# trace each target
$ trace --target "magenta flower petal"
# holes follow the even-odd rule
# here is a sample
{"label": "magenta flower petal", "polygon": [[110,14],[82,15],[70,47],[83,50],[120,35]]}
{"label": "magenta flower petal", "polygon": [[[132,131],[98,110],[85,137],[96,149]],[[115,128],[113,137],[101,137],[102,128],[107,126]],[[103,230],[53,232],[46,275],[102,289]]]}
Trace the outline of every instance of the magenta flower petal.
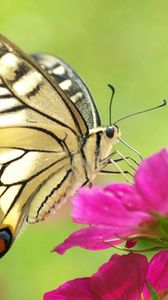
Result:
{"label": "magenta flower petal", "polygon": [[[113,235],[113,233],[110,228],[102,227],[97,227],[99,226],[95,227],[92,227],[84,228],[75,232],[71,235],[61,244],[54,248],[54,249],[57,253],[62,254],[66,251],[72,247],[77,246],[87,249],[91,250],[95,250],[106,249],[114,245],[121,243],[120,239]],[[105,241],[108,241],[109,239],[110,241],[106,243]]]}
{"label": "magenta flower petal", "polygon": [[[168,295],[168,251],[161,251],[155,255],[152,259],[149,264],[149,267],[146,280],[153,286],[157,293],[161,293],[165,291],[166,291]],[[143,292],[145,300],[146,300],[150,299],[150,295],[147,287],[145,287]]]}
{"label": "magenta flower petal", "polygon": [[[110,246],[118,244],[123,241],[121,237],[129,236],[135,233],[134,229],[142,222],[149,221],[152,217],[144,212],[138,211],[130,205],[130,200],[127,202],[127,194],[131,197],[132,201],[136,199],[137,195],[135,192],[134,187],[126,184],[115,184],[107,187],[103,190],[100,188],[91,188],[93,189],[86,188],[80,189],[73,201],[73,210],[72,214],[75,221],[82,223],[92,224],[92,226],[76,231],[66,239],[63,243],[53,249],[58,253],[61,254],[72,247],[77,246],[91,250],[97,250],[109,248]],[[126,193],[126,200],[122,199],[124,193]],[[133,215],[132,210],[135,210]]]}
{"label": "magenta flower petal", "polygon": [[[106,187],[104,189],[100,188],[81,188],[76,196],[73,200],[73,207],[72,216],[74,221],[78,223],[97,225],[115,226],[114,228],[125,226],[129,226],[136,223],[135,222],[139,216],[140,221],[144,216],[146,219],[147,214],[142,212],[137,211],[137,216],[133,215],[131,211],[136,210],[136,203],[140,201],[139,196],[133,186],[125,184],[114,184]],[[135,206],[131,205],[130,207],[130,196]]]}
{"label": "magenta flower petal", "polygon": [[140,300],[140,296],[142,292],[144,285],[147,271],[148,267],[148,262],[146,257],[141,255],[135,254],[122,255],[124,256],[115,255],[111,258],[109,262],[108,262],[101,267],[95,275],[93,275],[90,281],[90,286],[92,290],[99,297],[96,299],[111,300],[113,299],[118,300]]}
{"label": "magenta flower petal", "polygon": [[145,256],[137,254],[122,255],[124,256],[115,255],[106,263],[100,267],[98,271],[91,277],[72,280],[62,285],[57,289],[46,293],[44,296],[44,300],[107,300],[139,300],[143,290],[146,276],[148,268],[148,262]]}
{"label": "magenta flower petal", "polygon": [[[56,252],[63,253],[68,249],[74,246],[79,246],[88,249],[104,249],[121,242],[127,239],[146,236],[150,239],[159,239],[165,247],[164,242],[168,239],[168,235],[165,229],[166,227],[164,219],[168,217],[168,185],[165,180],[168,180],[168,149],[163,150],[147,159],[143,161],[135,175],[135,184],[116,183],[107,185],[105,188],[81,188],[73,200],[73,207],[72,216],[74,221],[78,223],[86,224],[90,227],[79,230],[73,234],[59,246],[55,248]],[[157,215],[162,214],[162,224]]]}
{"label": "magenta flower petal", "polygon": [[143,201],[142,207],[146,208],[146,211],[156,211],[159,213],[163,213],[164,215],[168,215],[168,183],[167,185],[168,177],[168,149],[163,149],[163,150],[147,159],[143,161],[141,165],[136,173],[135,178],[136,181],[135,186],[139,194]]}
{"label": "magenta flower petal", "polygon": [[67,282],[59,287],[58,289],[51,291],[47,292],[44,296],[43,300],[93,300],[92,293],[90,290],[89,285],[90,278],[81,278],[77,279]]}

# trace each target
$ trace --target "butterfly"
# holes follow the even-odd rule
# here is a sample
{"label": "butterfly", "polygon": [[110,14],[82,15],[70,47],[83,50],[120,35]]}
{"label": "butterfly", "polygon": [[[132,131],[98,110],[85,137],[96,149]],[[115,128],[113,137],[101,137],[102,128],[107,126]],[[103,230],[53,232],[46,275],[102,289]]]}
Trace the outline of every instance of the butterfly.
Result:
{"label": "butterfly", "polygon": [[44,220],[50,213],[54,209],[74,194],[79,187],[92,182],[95,177],[108,163],[113,144],[118,141],[120,134],[119,129],[113,125],[102,128],[98,111],[91,95],[85,84],[70,66],[56,57],[44,54],[36,54],[29,56],[7,39],[1,35],[0,40],[0,258],[8,251],[25,222],[34,223]]}

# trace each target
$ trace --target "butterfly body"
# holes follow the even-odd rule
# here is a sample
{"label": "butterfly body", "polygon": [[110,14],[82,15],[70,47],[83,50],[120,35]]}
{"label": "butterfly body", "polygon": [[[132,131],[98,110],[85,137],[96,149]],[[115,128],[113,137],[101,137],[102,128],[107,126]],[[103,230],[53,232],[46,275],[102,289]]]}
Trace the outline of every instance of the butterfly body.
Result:
{"label": "butterfly body", "polygon": [[64,201],[72,196],[79,187],[92,182],[98,172],[108,164],[112,145],[118,141],[119,131],[115,126],[101,127],[100,120],[95,104],[88,90],[77,74],[65,63],[59,59],[51,56],[41,54],[33,55],[34,58],[26,55],[12,43],[0,35],[0,168],[0,256],[4,255],[10,247],[25,221],[33,223],[43,220],[49,215],[52,209],[57,207]]}

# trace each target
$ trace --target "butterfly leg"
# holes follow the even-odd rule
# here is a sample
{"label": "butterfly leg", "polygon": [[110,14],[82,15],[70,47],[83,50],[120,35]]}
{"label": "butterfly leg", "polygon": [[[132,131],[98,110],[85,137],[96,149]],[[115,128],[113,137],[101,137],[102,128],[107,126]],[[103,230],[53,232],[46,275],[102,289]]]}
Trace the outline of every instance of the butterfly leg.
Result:
{"label": "butterfly leg", "polygon": [[[111,174],[117,174],[121,175],[121,172],[120,171],[106,170],[101,170],[100,173]],[[122,170],[122,173],[127,174],[133,177],[133,174],[130,172],[126,170]]]}
{"label": "butterfly leg", "polygon": [[110,162],[111,166],[113,163],[113,167],[114,166],[119,170],[115,171],[117,170],[112,171],[114,170],[101,170],[100,173],[113,174],[119,174],[123,176],[127,182],[131,183],[133,182],[129,179],[128,175],[132,177],[133,177],[133,174],[130,172],[126,170],[122,170],[122,169],[115,161],[111,160]]}
{"label": "butterfly leg", "polygon": [[116,163],[122,161],[123,161],[134,171],[136,171],[136,169],[130,162],[130,161],[134,163],[138,166],[139,166],[139,163],[133,158],[129,156],[125,156],[120,152],[117,150],[116,149],[116,153],[120,158],[112,160],[112,164],[115,160]]}
{"label": "butterfly leg", "polygon": [[[137,166],[139,166],[139,163],[133,158],[129,156],[124,156],[122,153],[117,150],[116,150],[109,155],[109,156],[102,160],[104,161],[101,162],[107,162],[107,165],[114,164],[114,162],[116,163],[124,161],[133,171],[136,171],[136,169],[130,162],[130,161],[134,163]],[[112,159],[113,156],[115,156],[118,155],[119,157],[120,158],[116,158]]]}
{"label": "butterfly leg", "polygon": [[[124,170],[119,166],[118,162],[123,161],[125,161],[130,168],[134,171],[136,170],[132,165],[129,161],[130,158],[133,162],[138,163],[135,160],[130,157],[126,157],[120,153],[120,152],[116,150],[107,157],[106,158],[102,160],[102,163],[108,162],[103,166],[105,167],[111,165],[115,166],[118,170],[103,170],[105,169],[100,170],[100,173],[113,174],[120,174],[124,177],[127,182],[131,183],[133,182],[129,179],[128,175],[132,177],[133,177],[133,175],[130,171],[126,170]],[[121,157],[113,160],[112,157],[115,156],[118,155]]]}
{"label": "butterfly leg", "polygon": [[129,160],[133,162],[138,166],[139,166],[139,164],[136,160],[129,156],[124,156],[126,157],[122,158],[115,159],[115,162],[126,161],[127,162]]}

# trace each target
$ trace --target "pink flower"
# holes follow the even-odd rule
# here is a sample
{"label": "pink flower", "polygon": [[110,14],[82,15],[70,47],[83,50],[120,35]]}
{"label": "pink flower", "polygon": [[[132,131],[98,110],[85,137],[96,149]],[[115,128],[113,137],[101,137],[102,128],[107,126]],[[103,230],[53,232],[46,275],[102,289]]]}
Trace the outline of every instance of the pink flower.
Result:
{"label": "pink flower", "polygon": [[116,183],[110,184],[103,188],[81,188],[73,200],[73,206],[72,217],[75,222],[90,225],[77,231],[76,231],[61,244],[54,249],[58,253],[62,254],[68,249],[74,246],[79,246],[84,248],[93,250],[104,249],[122,242],[127,239],[136,238],[147,237],[155,241],[163,247],[168,247],[168,149],[163,149],[158,153],[143,161],[135,175],[135,184]]}
{"label": "pink flower", "polygon": [[121,256],[115,255],[106,263],[100,267],[100,268],[93,276],[84,278],[79,278],[65,283],[57,289],[46,293],[44,296],[44,300],[112,300],[138,300],[142,299],[147,300],[151,299],[150,293],[146,285],[146,281],[151,285],[160,297],[159,299],[167,299],[165,295],[168,295],[168,251],[162,251],[154,256],[149,264],[145,256],[138,254],[130,254]]}

